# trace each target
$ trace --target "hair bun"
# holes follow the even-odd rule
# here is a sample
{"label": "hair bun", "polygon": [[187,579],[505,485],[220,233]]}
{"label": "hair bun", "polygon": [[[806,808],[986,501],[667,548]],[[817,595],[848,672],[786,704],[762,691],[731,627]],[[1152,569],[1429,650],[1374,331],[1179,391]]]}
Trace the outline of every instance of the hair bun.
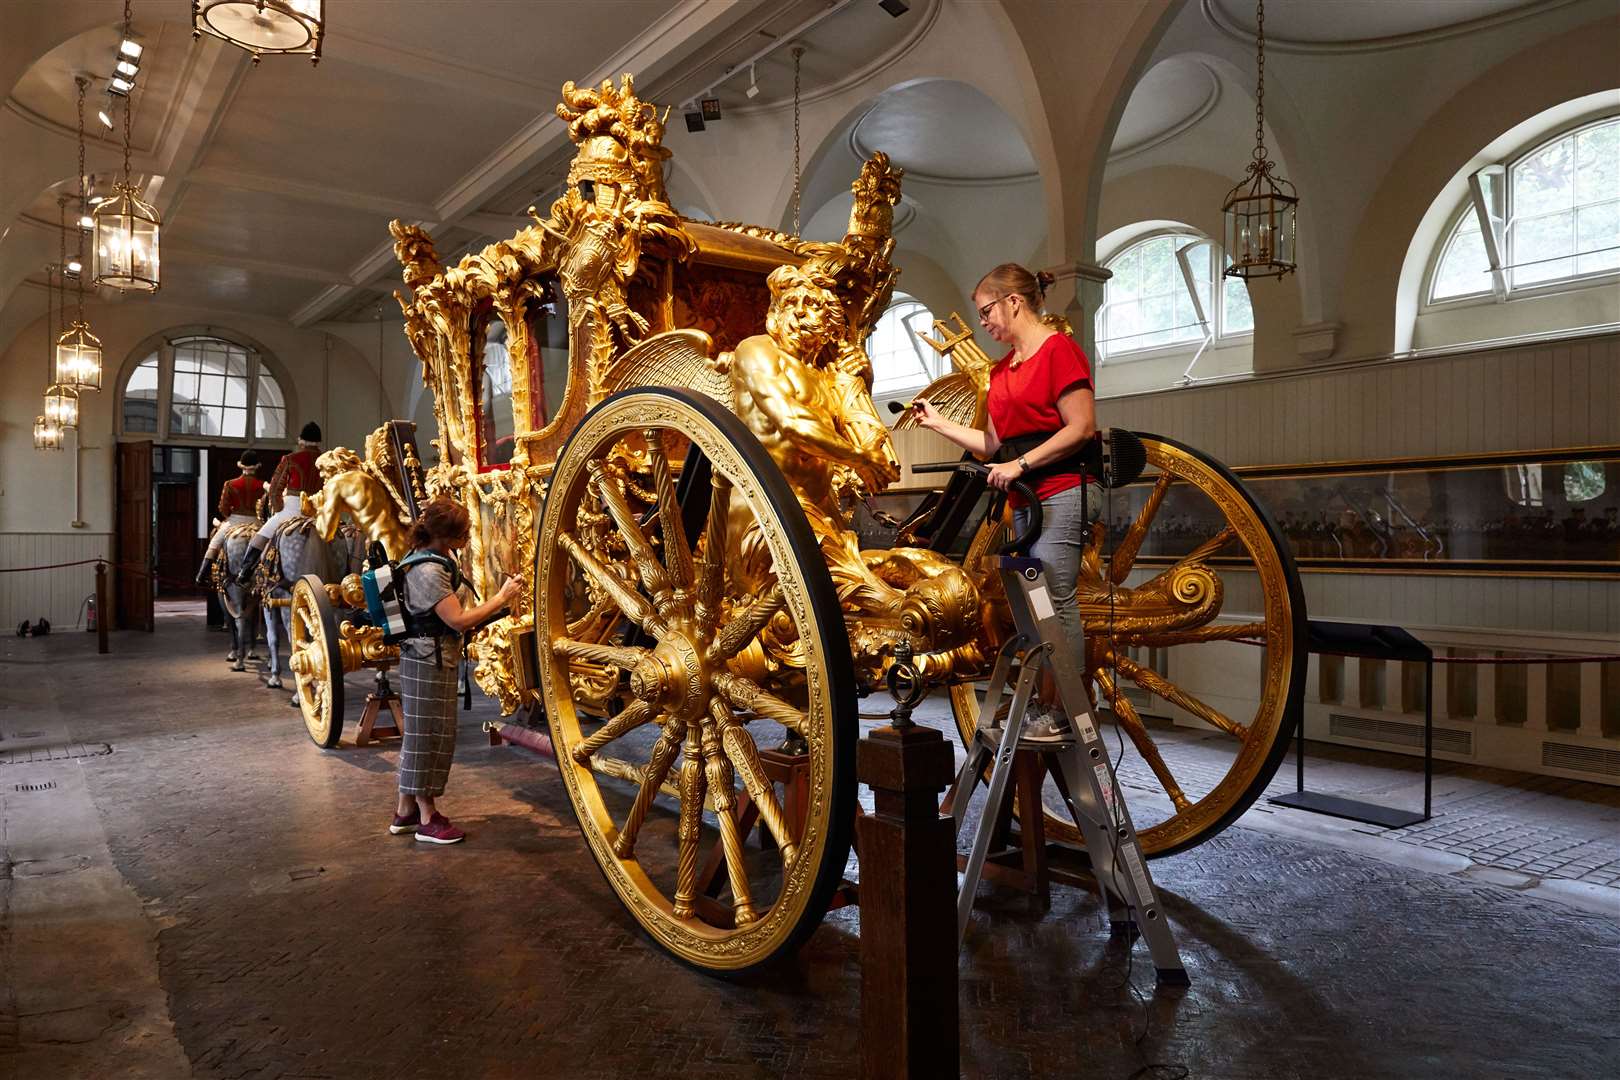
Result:
{"label": "hair bun", "polygon": [[1041,270],[1035,275],[1037,283],[1043,294],[1051,285],[1055,283],[1055,276],[1051,271]]}

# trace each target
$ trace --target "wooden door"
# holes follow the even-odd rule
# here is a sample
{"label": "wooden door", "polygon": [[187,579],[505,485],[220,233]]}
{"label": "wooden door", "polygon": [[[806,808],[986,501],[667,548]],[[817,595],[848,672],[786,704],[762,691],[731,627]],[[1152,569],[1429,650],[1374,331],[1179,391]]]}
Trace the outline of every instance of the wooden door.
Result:
{"label": "wooden door", "polygon": [[196,483],[159,483],[157,487],[156,543],[157,593],[164,595],[193,595],[200,590],[192,583],[199,558],[196,536]]}
{"label": "wooden door", "polygon": [[114,553],[116,588],[116,621],[112,624],[119,629],[154,630],[153,594],[150,570],[152,563],[152,441],[118,443],[117,494],[117,515]]}

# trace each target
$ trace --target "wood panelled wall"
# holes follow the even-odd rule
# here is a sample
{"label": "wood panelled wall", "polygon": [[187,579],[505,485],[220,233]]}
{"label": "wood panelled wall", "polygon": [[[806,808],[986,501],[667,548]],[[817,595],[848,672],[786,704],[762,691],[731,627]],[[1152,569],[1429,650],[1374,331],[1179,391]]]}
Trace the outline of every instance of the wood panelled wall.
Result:
{"label": "wood panelled wall", "polygon": [[[54,630],[69,630],[81,619],[80,606],[95,587],[94,565],[82,565],[53,570],[21,572],[0,572],[0,629],[10,634],[24,618],[31,623],[42,617],[50,622]],[[110,557],[111,534],[74,531],[65,533],[0,533],[0,571]]]}
{"label": "wood panelled wall", "polygon": [[[1306,371],[1265,378],[1099,400],[1099,424],[1153,432],[1196,446],[1232,467],[1462,454],[1620,443],[1620,333],[1603,336],[1394,362],[1370,363],[1321,372]],[[1106,396],[1107,365],[1098,374],[1099,389]]]}
{"label": "wood panelled wall", "polygon": [[[1296,464],[1620,444],[1620,333],[1273,377],[1099,400],[1099,424],[1153,432],[1195,446],[1231,466]],[[1310,616],[1419,626],[1610,635],[1620,641],[1620,581],[1369,574],[1309,573],[1303,575]],[[1247,589],[1229,586],[1228,611],[1256,610]],[[1098,375],[1106,394],[1107,366]]]}

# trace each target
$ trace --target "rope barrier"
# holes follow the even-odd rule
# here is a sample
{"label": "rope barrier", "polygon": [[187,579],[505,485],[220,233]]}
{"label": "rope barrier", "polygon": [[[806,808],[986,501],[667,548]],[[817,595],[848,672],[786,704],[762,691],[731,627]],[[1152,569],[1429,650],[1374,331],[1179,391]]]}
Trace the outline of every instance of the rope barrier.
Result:
{"label": "rope barrier", "polygon": [[158,582],[190,588],[196,587],[195,582],[189,579],[178,579],[159,574],[155,571],[137,564],[125,563],[103,558],[92,558],[62,563],[23,567],[12,567],[0,568],[0,573],[41,571],[85,565],[104,564],[117,569],[143,574]]}

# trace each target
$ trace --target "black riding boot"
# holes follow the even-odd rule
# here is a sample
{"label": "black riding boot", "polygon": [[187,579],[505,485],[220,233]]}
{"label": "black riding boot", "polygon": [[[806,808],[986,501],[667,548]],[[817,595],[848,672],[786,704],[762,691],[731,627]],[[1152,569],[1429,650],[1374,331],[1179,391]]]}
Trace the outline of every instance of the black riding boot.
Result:
{"label": "black riding boot", "polygon": [[250,546],[245,552],[242,565],[236,577],[237,584],[244,586],[251,586],[255,569],[262,555],[262,549]]}
{"label": "black riding boot", "polygon": [[214,554],[205,557],[196,575],[196,585],[206,588],[212,586],[212,572],[214,563],[218,556],[217,550]]}

